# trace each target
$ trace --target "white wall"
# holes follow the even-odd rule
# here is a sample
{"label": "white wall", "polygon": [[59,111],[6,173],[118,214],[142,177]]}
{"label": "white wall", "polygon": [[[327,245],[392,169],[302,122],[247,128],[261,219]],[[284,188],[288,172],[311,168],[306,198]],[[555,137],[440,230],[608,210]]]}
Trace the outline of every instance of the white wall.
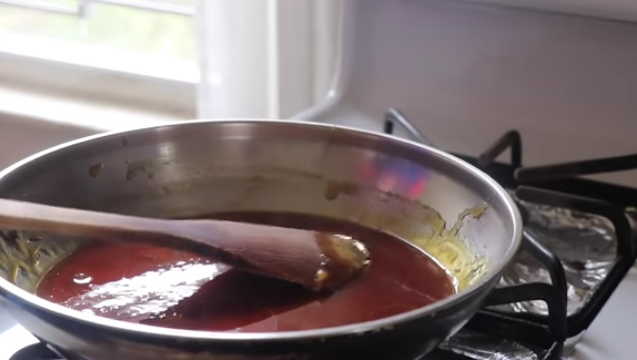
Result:
{"label": "white wall", "polygon": [[94,134],[98,131],[65,124],[57,124],[52,122],[6,114],[0,114],[0,168],[4,168],[24,158],[37,152],[64,142]]}
{"label": "white wall", "polygon": [[[348,15],[357,19],[347,32],[355,35],[346,47],[347,55],[344,68],[343,107],[312,119],[348,123],[353,126],[376,122],[366,128],[382,129],[381,118],[388,107],[398,107],[437,145],[446,150],[476,156],[506,130],[517,129],[522,133],[524,145],[524,165],[534,165],[637,153],[637,23],[490,6],[478,3],[442,0],[351,0]],[[637,182],[637,171],[606,178],[634,186]]]}

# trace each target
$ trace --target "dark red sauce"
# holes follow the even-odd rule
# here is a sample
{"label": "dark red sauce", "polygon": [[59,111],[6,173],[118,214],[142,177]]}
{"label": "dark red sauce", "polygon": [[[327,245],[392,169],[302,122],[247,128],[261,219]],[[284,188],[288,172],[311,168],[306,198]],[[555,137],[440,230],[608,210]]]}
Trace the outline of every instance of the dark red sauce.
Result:
{"label": "dark red sauce", "polygon": [[214,218],[317,230],[344,234],[363,240],[373,256],[371,266],[361,278],[337,292],[317,294],[291,283],[265,278],[228,268],[210,259],[185,251],[134,243],[94,244],[81,248],[51,270],[43,279],[37,290],[38,296],[74,309],[114,319],[180,329],[249,332],[306,330],[343,325],[379,319],[412,310],[424,306],[453,294],[455,290],[453,282],[445,270],[422,251],[371,229],[350,223],[303,215],[267,213],[237,213],[219,215]]}

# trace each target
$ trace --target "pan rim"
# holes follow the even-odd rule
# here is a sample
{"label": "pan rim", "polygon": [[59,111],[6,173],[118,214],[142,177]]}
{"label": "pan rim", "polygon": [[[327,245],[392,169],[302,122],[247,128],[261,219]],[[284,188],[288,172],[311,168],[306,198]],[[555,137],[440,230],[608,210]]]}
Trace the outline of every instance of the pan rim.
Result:
{"label": "pan rim", "polygon": [[142,336],[158,339],[169,339],[202,341],[259,342],[323,339],[333,337],[358,335],[367,332],[388,329],[424,316],[429,316],[453,306],[483,291],[483,287],[495,282],[501,275],[504,269],[513,259],[522,243],[522,219],[516,204],[507,192],[492,178],[474,166],[446,152],[426,145],[380,133],[349,127],[303,121],[272,119],[210,119],[181,121],[108,132],[81,138],[55,146],[32,155],[0,171],[0,181],[20,168],[38,159],[58,151],[101,139],[168,127],[175,127],[211,123],[268,123],[282,125],[287,124],[334,129],[376,137],[419,149],[462,169],[481,182],[487,185],[498,197],[512,223],[512,234],[506,253],[494,263],[493,268],[478,281],[459,292],[448,297],[423,307],[381,319],[335,327],[309,330],[278,332],[260,332],[248,333],[171,329],[131,323],[84,314],[43,299],[13,284],[4,278],[0,278],[0,294],[18,298],[37,310],[110,331],[119,331],[131,336]]}

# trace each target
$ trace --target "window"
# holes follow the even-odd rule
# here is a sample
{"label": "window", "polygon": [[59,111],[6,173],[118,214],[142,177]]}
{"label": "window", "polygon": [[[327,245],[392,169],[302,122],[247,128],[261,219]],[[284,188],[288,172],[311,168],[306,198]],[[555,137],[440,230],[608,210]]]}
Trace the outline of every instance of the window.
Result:
{"label": "window", "polygon": [[[327,95],[336,66],[336,43],[342,0],[0,0],[0,99],[5,86],[25,88],[24,92],[41,91],[93,99],[166,113],[173,119],[201,117],[208,118],[233,117],[285,117],[309,107]],[[75,112],[70,108],[63,116]]]}
{"label": "window", "polygon": [[0,50],[70,62],[75,62],[124,71],[192,81],[196,78],[195,29],[193,23],[195,0],[66,0],[30,0],[0,0]]}
{"label": "window", "polygon": [[196,100],[195,89],[199,77],[197,62],[195,17],[197,0],[0,0],[0,78],[3,84],[11,83],[36,85],[38,89],[52,89],[95,97],[105,97],[118,101],[135,102],[142,105],[155,104],[179,112],[193,114]]}

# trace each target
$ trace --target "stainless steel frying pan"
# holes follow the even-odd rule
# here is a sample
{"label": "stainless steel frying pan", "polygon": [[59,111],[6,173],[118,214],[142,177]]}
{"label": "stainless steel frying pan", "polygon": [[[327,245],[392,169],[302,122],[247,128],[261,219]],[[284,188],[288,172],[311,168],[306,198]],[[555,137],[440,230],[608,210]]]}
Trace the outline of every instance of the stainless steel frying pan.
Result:
{"label": "stainless steel frying pan", "polygon": [[407,360],[419,358],[460,328],[477,311],[520,246],[522,225],[515,203],[496,182],[477,169],[440,150],[387,136],[328,125],[281,121],[235,120],[231,121],[195,121],[95,136],[68,143],[32,156],[0,173],[0,197],[71,207],[159,217],[189,217],[221,211],[259,210],[300,212],[350,220],[398,234],[428,251],[457,276],[460,291],[454,296],[413,311],[377,321],[311,331],[263,333],[201,332],[158,328],[105,319],[64,308],[32,295],[37,283],[46,271],[76,248],[81,240],[3,230],[0,240],[0,300],[26,329],[69,357],[96,360],[217,359],[229,360],[252,359],[378,359]]}

